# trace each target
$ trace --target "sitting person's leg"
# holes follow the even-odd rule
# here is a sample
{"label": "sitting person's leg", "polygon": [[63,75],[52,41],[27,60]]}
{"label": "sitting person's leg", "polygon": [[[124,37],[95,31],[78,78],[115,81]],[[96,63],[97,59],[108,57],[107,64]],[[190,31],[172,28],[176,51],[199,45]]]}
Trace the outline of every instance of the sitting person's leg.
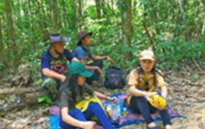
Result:
{"label": "sitting person's leg", "polygon": [[42,83],[41,86],[44,92],[45,91],[48,95],[48,96],[52,98],[52,99],[56,99],[56,98],[58,91],[58,86],[60,85],[58,81],[56,79],[50,78],[45,78]]}
{"label": "sitting person's leg", "polygon": [[157,127],[155,127],[156,125],[153,120],[151,116],[151,111],[155,111],[151,109],[150,110],[150,106],[148,102],[144,97],[140,97],[132,96],[130,103],[131,107],[131,109],[133,109],[136,113],[141,114],[142,114],[142,115],[144,118],[146,122],[149,127],[153,127],[153,129]]}
{"label": "sitting person's leg", "polygon": [[144,118],[147,124],[151,123],[152,121],[153,123],[153,120],[151,116],[151,113],[149,108],[149,104],[145,98],[143,97],[138,97],[132,96],[130,103],[131,107],[136,113],[141,114],[142,114],[142,115]]}
{"label": "sitting person's leg", "polygon": [[[90,83],[91,85],[92,81],[96,81],[100,80],[100,73],[96,70],[92,71],[94,72],[92,76],[86,79],[86,81],[89,85]],[[103,67],[103,61],[101,60],[97,60],[99,61],[96,61],[90,64],[87,65],[91,66],[98,66],[101,70]]]}
{"label": "sitting person's leg", "polygon": [[101,123],[104,129],[114,129],[114,127],[105,113],[101,107],[98,103],[90,103],[87,109],[84,113],[86,118],[88,119],[86,120],[89,120],[95,115],[100,123]]}
{"label": "sitting person's leg", "polygon": [[[78,109],[74,109],[70,111],[69,110],[69,115],[76,119],[80,120],[81,121],[86,121],[86,119],[83,113]],[[66,123],[61,119],[63,118],[60,118],[60,124],[61,128],[66,129],[75,129],[77,128]]]}
{"label": "sitting person's leg", "polygon": [[159,113],[162,119],[163,123],[164,126],[169,125],[171,125],[171,122],[168,111],[167,109],[163,110],[159,110]]}

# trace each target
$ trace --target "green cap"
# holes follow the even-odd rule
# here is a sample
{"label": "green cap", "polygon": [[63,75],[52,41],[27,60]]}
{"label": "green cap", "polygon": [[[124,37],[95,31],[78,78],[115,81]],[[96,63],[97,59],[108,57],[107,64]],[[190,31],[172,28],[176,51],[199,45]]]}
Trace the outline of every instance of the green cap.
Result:
{"label": "green cap", "polygon": [[85,77],[90,77],[94,74],[91,72],[87,71],[85,67],[81,62],[75,61],[76,62],[72,62],[72,63],[68,65],[68,72],[71,74],[79,74]]}

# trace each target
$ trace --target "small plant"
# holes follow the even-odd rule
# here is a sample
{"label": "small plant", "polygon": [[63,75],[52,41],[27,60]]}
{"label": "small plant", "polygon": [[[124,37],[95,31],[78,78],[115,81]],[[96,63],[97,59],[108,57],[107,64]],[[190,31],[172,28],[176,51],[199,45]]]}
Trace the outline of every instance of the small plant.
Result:
{"label": "small plant", "polygon": [[39,103],[44,102],[51,103],[52,101],[50,100],[52,99],[47,96],[43,96],[45,97],[39,97],[38,100]]}
{"label": "small plant", "polygon": [[201,76],[197,74],[193,74],[192,77],[192,81],[194,81],[200,77]]}

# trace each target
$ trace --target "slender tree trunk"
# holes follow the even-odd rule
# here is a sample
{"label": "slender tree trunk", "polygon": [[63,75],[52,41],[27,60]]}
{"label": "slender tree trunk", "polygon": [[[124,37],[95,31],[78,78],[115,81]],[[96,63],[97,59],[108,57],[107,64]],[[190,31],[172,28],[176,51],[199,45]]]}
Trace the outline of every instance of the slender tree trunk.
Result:
{"label": "slender tree trunk", "polygon": [[66,21],[68,21],[66,13],[66,8],[65,1],[63,0],[61,0],[61,3],[63,7],[62,6],[63,10],[62,8],[63,12],[61,13],[62,15],[61,16],[62,18],[61,23],[62,21],[61,25],[62,23],[62,27],[64,27],[68,26],[68,22]]}
{"label": "slender tree trunk", "polygon": [[13,23],[12,12],[10,4],[10,0],[4,0],[5,4],[5,9],[7,22],[8,30],[8,43],[7,41],[8,50],[11,50],[12,54],[16,56],[9,59],[10,62],[8,63],[8,67],[13,67],[17,66],[18,60],[18,53],[17,49],[18,50],[16,45],[15,43],[14,28]]}
{"label": "slender tree trunk", "polygon": [[[150,39],[150,42],[151,46],[154,42],[148,29],[146,24],[146,20],[144,18],[143,25],[145,30],[147,35],[148,35],[149,41]],[[155,50],[155,47],[153,47],[153,50]]]}
{"label": "slender tree trunk", "polygon": [[51,0],[51,4],[52,14],[52,25],[55,30],[58,30],[58,19],[57,6],[57,1],[55,0]]}
{"label": "slender tree trunk", "polygon": [[185,20],[185,16],[184,7],[185,0],[178,0],[180,12],[181,12],[181,16],[183,20]]}
{"label": "slender tree trunk", "polygon": [[77,0],[73,0],[74,15],[73,18],[74,22],[73,29],[78,31],[78,33],[81,29],[82,23],[81,24],[82,18],[82,10],[78,8],[83,8],[81,6],[82,2],[81,4],[82,1]]}
{"label": "slender tree trunk", "polygon": [[78,22],[79,20],[78,27],[78,28],[81,32],[83,24],[83,20],[82,7],[82,0],[78,0],[79,7],[78,8],[78,13],[79,17],[78,20],[79,18]]}
{"label": "slender tree trunk", "polygon": [[101,5],[103,7],[104,7],[103,9],[102,7],[103,15],[108,19],[106,20],[110,20],[107,18],[107,13],[105,9],[104,8],[105,8],[106,4],[104,0],[102,0]]}
{"label": "slender tree trunk", "polygon": [[12,13],[10,5],[10,1],[8,0],[4,0],[5,4],[5,10],[6,14],[7,24],[9,29],[8,30],[8,39],[9,43],[10,43],[12,44],[7,46],[11,46],[15,43],[14,36],[14,29],[13,24]]}
{"label": "slender tree trunk", "polygon": [[30,28],[32,35],[32,44],[31,44],[33,49],[36,50],[35,42],[35,38],[36,39],[34,34],[34,30],[33,25],[34,27],[33,22],[31,9],[31,5],[30,2],[32,1],[28,0],[28,8],[29,18],[29,22]]}
{"label": "slender tree trunk", "polygon": [[0,14],[0,48],[3,48],[4,49],[3,45],[4,46],[3,44],[2,33],[2,16]]}
{"label": "slender tree trunk", "polygon": [[77,30],[78,22],[78,18],[76,17],[78,17],[77,4],[77,0],[73,0],[74,16],[73,17],[74,22],[73,29],[73,30]]}
{"label": "slender tree trunk", "polygon": [[203,16],[202,21],[203,24],[202,25],[202,30],[201,31],[203,36],[205,33],[205,11],[203,10],[204,8],[203,9],[204,6],[202,0],[198,0],[200,8],[201,14],[202,12],[202,18]]}
{"label": "slender tree trunk", "polygon": [[101,19],[101,6],[100,8],[101,4],[100,6],[100,0],[95,0],[97,13],[97,18],[100,19]]}
{"label": "slender tree trunk", "polygon": [[[123,7],[122,12],[122,44],[125,45],[129,45],[127,46],[131,47],[131,43],[132,27],[132,23],[131,25],[132,18],[131,9],[132,11],[131,6],[131,0],[122,0],[121,3],[122,1],[121,6]],[[130,52],[128,53],[124,53],[127,55],[128,59],[132,56],[132,53]]]}
{"label": "slender tree trunk", "polygon": [[[40,5],[39,14],[40,21],[39,21],[42,27],[43,28],[47,28],[49,23],[48,24],[48,20],[50,23],[50,20],[48,14],[50,11],[47,10],[46,5],[47,4],[43,4],[45,3],[41,0],[39,1],[38,2],[39,7]],[[41,20],[44,19],[46,20]]]}

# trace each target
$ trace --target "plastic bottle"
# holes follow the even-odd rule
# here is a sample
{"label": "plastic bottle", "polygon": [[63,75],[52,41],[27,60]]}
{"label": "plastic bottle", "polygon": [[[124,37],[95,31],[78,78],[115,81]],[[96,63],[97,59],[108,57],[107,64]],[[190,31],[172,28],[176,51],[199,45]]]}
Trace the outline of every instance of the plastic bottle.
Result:
{"label": "plastic bottle", "polygon": [[121,105],[118,100],[115,104],[112,104],[112,114],[113,116],[112,117],[114,121],[118,119],[119,119],[119,118],[121,115]]}
{"label": "plastic bottle", "polygon": [[118,105],[116,104],[112,104],[112,120],[115,121],[118,119]]}
{"label": "plastic bottle", "polygon": [[122,114],[123,116],[127,116],[128,115],[128,111],[127,107],[124,107],[123,110]]}

